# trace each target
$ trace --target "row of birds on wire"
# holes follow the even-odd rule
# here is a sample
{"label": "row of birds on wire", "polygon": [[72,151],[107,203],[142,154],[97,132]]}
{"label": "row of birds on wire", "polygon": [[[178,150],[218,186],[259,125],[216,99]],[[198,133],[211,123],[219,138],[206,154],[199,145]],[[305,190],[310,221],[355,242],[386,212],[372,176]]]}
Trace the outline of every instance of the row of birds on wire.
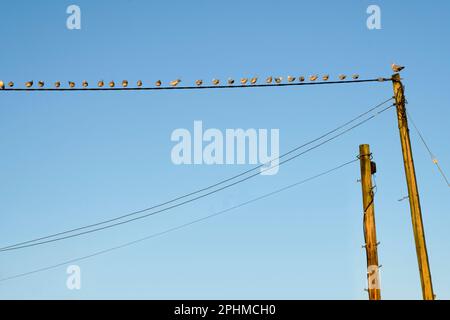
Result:
{"label": "row of birds on wire", "polygon": [[[253,77],[251,78],[242,78],[236,83],[234,79],[230,78],[225,82],[231,86],[237,84],[244,85],[254,85],[258,83],[258,77]],[[97,84],[98,88],[108,87],[111,88],[120,87],[127,88],[130,84],[128,80],[123,80],[120,84],[113,81],[106,83],[101,79]],[[265,84],[282,84],[284,79],[281,77],[274,77],[270,76],[265,79]],[[29,81],[25,83],[25,88],[33,88],[35,85],[39,88],[45,88],[45,81],[39,81],[36,83],[33,81]],[[287,83],[302,82],[306,81],[305,76],[294,77],[296,76],[287,76]],[[317,75],[313,75],[308,78],[311,83],[318,80],[327,81],[330,79],[330,75],[323,75],[321,78]],[[16,85],[11,81],[6,84],[6,83],[0,80],[0,89],[12,88]],[[177,87],[182,81],[181,79],[176,79],[167,83],[172,87]],[[222,83],[219,79],[213,79],[210,83],[216,87]],[[201,79],[195,81],[195,85],[199,87],[207,84]],[[155,81],[155,87],[159,87],[163,86],[163,82],[160,80]],[[69,88],[76,88],[76,83],[72,81],[68,81]],[[54,87],[57,89],[62,87],[62,83],[58,81],[54,83]],[[88,81],[84,80],[81,84],[83,88],[88,88],[89,84]],[[143,85],[143,80],[137,80],[136,85],[140,89]],[[341,74],[338,78],[342,81],[347,79],[346,75]],[[360,75],[354,74],[350,77],[354,80],[358,80]]]}

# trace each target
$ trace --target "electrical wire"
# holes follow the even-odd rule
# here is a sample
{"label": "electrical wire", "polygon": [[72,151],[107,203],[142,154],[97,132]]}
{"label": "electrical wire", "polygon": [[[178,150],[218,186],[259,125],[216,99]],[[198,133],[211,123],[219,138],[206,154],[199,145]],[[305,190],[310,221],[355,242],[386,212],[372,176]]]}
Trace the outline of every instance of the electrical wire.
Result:
{"label": "electrical wire", "polygon": [[408,111],[406,111],[409,119],[410,119],[412,124],[419,136],[421,140],[428,152],[431,158],[433,163],[435,164],[438,169],[440,173],[440,174],[448,186],[450,187],[450,185],[449,181],[446,176],[444,172],[440,166],[437,159],[426,142],[421,132],[417,126],[416,125],[413,119]]}
{"label": "electrical wire", "polygon": [[[25,245],[35,242],[52,238],[66,234],[98,226],[123,219],[132,216],[162,207],[191,196],[216,187],[225,183],[236,179],[261,168],[268,165],[270,163],[265,163],[245,171],[232,177],[222,180],[217,183],[210,185],[206,187],[172,199],[162,203],[113,218],[95,223],[53,234],[18,243],[0,248],[0,251],[10,251],[8,249]],[[375,110],[381,107],[393,99],[394,98],[390,98],[373,107],[361,114],[339,126],[314,139],[294,148],[271,161],[279,160],[303,148],[328,136],[338,131]]]}
{"label": "electrical wire", "polygon": [[191,90],[214,89],[227,89],[250,88],[275,87],[298,86],[320,85],[343,84],[356,83],[379,82],[390,81],[392,78],[379,78],[375,79],[346,80],[340,81],[327,81],[311,82],[289,83],[254,84],[244,85],[219,85],[197,86],[183,86],[161,87],[113,87],[85,88],[5,88],[0,91],[1,92],[23,92],[27,91],[40,92],[51,92],[62,91],[67,92],[74,91],[72,92],[81,91],[148,91],[171,90]]}
{"label": "electrical wire", "polygon": [[23,277],[42,272],[60,267],[69,264],[85,260],[130,246],[141,242],[167,234],[187,227],[212,218],[229,212],[256,202],[270,197],[293,188],[338,170],[358,161],[358,159],[354,159],[328,170],[292,184],[262,195],[252,199],[228,208],[198,219],[192,221],[157,233],[154,233],[148,236],[116,246],[87,255],[65,261],[60,263],[26,272],[0,279],[0,282],[3,282]]}
{"label": "electrical wire", "polygon": [[[143,215],[105,226],[82,232],[77,233],[70,235],[49,240],[31,243],[23,245],[10,246],[0,249],[0,252],[22,249],[55,242],[72,238],[91,233],[100,231],[125,224],[152,216],[184,205],[195,201],[229,188],[255,177],[268,170],[272,170],[274,166],[266,168],[260,172],[256,173],[232,183],[226,185],[222,187],[201,195],[162,209]],[[394,106],[395,105],[390,105],[390,106],[381,110],[369,117],[359,122],[351,127],[328,139],[307,149],[304,151],[280,162],[277,166],[280,166],[297,158],[302,155],[319,147],[333,140],[358,127]]]}

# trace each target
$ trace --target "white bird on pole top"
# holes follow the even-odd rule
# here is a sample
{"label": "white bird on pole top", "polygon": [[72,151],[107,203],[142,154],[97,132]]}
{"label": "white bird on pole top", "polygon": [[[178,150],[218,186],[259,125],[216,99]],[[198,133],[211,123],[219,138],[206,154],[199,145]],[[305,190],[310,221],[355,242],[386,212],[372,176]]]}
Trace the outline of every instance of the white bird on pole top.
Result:
{"label": "white bird on pole top", "polygon": [[398,73],[402,71],[405,67],[403,66],[398,65],[394,63],[391,66],[392,70],[396,73]]}

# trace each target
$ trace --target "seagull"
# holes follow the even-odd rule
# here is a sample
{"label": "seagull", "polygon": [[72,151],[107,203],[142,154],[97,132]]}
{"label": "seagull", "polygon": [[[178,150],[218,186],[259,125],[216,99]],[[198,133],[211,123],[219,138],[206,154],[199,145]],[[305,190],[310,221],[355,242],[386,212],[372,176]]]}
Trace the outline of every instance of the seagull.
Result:
{"label": "seagull", "polygon": [[322,81],[328,81],[329,79],[329,75],[324,75],[322,79],[324,80]]}
{"label": "seagull", "polygon": [[44,87],[44,82],[43,81],[39,81],[38,84],[38,85],[40,88]]}
{"label": "seagull", "polygon": [[287,78],[288,82],[292,82],[295,81],[296,78],[292,76],[288,76]]}
{"label": "seagull", "polygon": [[233,80],[235,79],[229,78],[228,80],[228,84],[231,85],[233,85],[235,81]]}
{"label": "seagull", "polygon": [[0,89],[4,89],[5,87],[5,85],[3,81],[1,79],[0,82]]}
{"label": "seagull", "polygon": [[28,82],[27,81],[25,85],[27,88],[31,88],[33,85],[33,81],[29,81]]}
{"label": "seagull", "polygon": [[122,82],[122,86],[125,88],[126,87],[128,87],[128,81],[127,80],[123,80]]}
{"label": "seagull", "polygon": [[345,80],[346,79],[346,75],[342,74],[340,75],[339,76],[340,81],[341,80]]}
{"label": "seagull", "polygon": [[200,79],[199,79],[195,81],[195,83],[197,86],[201,86],[203,83],[204,82]]}
{"label": "seagull", "polygon": [[60,81],[58,81],[54,83],[54,86],[57,88],[59,88],[61,84]]}
{"label": "seagull", "polygon": [[10,88],[14,87],[14,82],[10,81],[8,84],[8,85]]}
{"label": "seagull", "polygon": [[70,88],[74,88],[75,87],[75,83],[71,81],[69,81],[69,84]]}
{"label": "seagull", "polygon": [[157,80],[155,83],[156,86],[159,87],[160,87],[162,83],[161,80]]}
{"label": "seagull", "polygon": [[319,78],[318,77],[317,75],[314,75],[310,76],[309,80],[310,78],[310,81],[315,81]]}
{"label": "seagull", "polygon": [[271,76],[267,77],[266,82],[268,84],[272,83],[273,79],[273,78],[274,77]]}
{"label": "seagull", "polygon": [[357,74],[355,74],[351,77],[355,80],[359,79],[359,75]]}
{"label": "seagull", "polygon": [[301,76],[298,78],[299,82],[303,82],[305,79],[305,77]]}
{"label": "seagull", "polygon": [[275,77],[275,79],[274,79],[277,84],[280,84],[282,81],[282,77]]}
{"label": "seagull", "polygon": [[98,87],[103,87],[104,85],[104,81],[102,80],[101,79],[98,83]]}
{"label": "seagull", "polygon": [[214,85],[219,85],[220,81],[221,80],[215,79],[213,79],[212,82]]}
{"label": "seagull", "polygon": [[109,83],[109,87],[113,88],[115,86],[115,82],[114,81],[110,81]]}
{"label": "seagull", "polygon": [[404,69],[406,67],[398,65],[394,63],[391,65],[392,70],[396,73],[398,73]]}
{"label": "seagull", "polygon": [[250,83],[253,85],[257,83],[258,78],[257,77],[253,77],[252,79],[251,77]]}
{"label": "seagull", "polygon": [[137,82],[137,86],[140,87],[142,87],[143,84],[141,80],[138,80]]}
{"label": "seagull", "polygon": [[87,86],[88,88],[88,83],[85,79],[84,81],[83,79],[82,86],[86,88]]}
{"label": "seagull", "polygon": [[240,80],[241,84],[245,85],[247,83],[248,79],[247,78],[243,78]]}
{"label": "seagull", "polygon": [[178,85],[181,81],[180,79],[177,79],[172,81],[171,80],[170,85],[174,87]]}

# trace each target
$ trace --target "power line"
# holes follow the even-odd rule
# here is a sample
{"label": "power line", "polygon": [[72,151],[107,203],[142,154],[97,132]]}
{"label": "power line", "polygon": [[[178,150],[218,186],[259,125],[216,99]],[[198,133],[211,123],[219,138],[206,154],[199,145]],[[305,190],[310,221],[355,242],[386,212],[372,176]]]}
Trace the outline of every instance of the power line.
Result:
{"label": "power line", "polygon": [[354,159],[328,170],[305,179],[281,188],[244,202],[226,209],[217,212],[181,225],[171,228],[161,232],[155,233],[145,237],[103,250],[87,255],[69,260],[60,263],[11,276],[0,279],[0,282],[4,282],[10,280],[19,278],[38,273],[57,268],[68,264],[77,262],[105,254],[109,252],[124,248],[147,240],[173,232],[212,218],[229,212],[267,198],[288,190],[323,176],[331,173],[358,161],[360,159]]}
{"label": "power line", "polygon": [[38,241],[47,239],[66,234],[109,223],[142,213],[147,211],[152,210],[177,201],[213,188],[238,178],[266,166],[272,161],[279,160],[303,148],[328,136],[338,131],[375,110],[381,107],[394,98],[389,98],[357,116],[335,128],[325,133],[318,137],[292,149],[267,163],[264,163],[253,168],[231,177],[220,181],[216,183],[184,195],[180,196],[159,204],[139,210],[130,213],[106,220],[72,229],[22,242],[0,248],[0,251],[14,247],[23,245]]}
{"label": "power line", "polygon": [[407,110],[407,114],[410,119],[412,124],[419,136],[421,140],[428,152],[431,158],[433,163],[435,164],[439,171],[442,177],[449,187],[450,187],[450,185],[449,181],[446,176],[444,172],[440,166],[437,159],[434,155],[430,148],[426,142],[421,132],[417,126],[416,125],[409,112]]}
{"label": "power line", "polygon": [[74,92],[79,91],[147,91],[170,90],[190,90],[213,89],[226,89],[251,88],[274,87],[299,86],[320,85],[343,84],[377,82],[382,82],[389,81],[392,79],[380,77],[375,79],[363,79],[353,80],[331,81],[308,82],[288,83],[279,83],[238,85],[218,85],[196,86],[175,86],[167,87],[169,86],[159,87],[113,87],[85,88],[74,87],[72,88],[63,88],[59,87],[55,88],[8,88],[6,87],[0,90],[0,92],[48,92],[65,91],[63,92],[72,91]]}
{"label": "power line", "polygon": [[[204,194],[156,211],[143,215],[105,226],[66,236],[44,241],[36,242],[32,240],[28,241],[22,245],[17,244],[6,247],[0,248],[0,252],[22,249],[64,240],[99,231],[122,225],[167,211],[195,201],[229,188],[246,181],[259,175],[263,172],[275,168],[271,166],[259,172],[246,177]],[[280,166],[299,157],[300,156],[317,148],[335,139],[356,128],[372,119],[378,115],[389,109],[395,105],[390,105],[390,106],[379,111],[368,118],[361,121],[349,128],[320,143],[313,146],[300,153],[280,162],[277,166]],[[386,102],[391,100],[389,98]],[[63,234],[69,233],[68,231]],[[48,236],[47,239],[52,237]]]}

